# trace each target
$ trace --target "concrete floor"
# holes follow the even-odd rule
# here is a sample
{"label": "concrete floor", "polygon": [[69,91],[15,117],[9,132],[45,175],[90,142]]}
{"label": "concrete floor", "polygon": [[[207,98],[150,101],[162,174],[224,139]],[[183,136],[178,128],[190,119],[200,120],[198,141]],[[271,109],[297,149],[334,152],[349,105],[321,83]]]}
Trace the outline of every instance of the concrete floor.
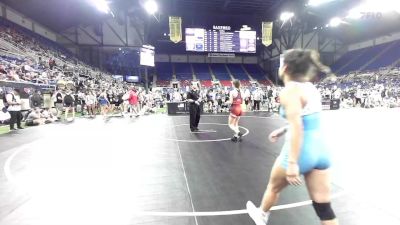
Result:
{"label": "concrete floor", "polygon": [[[225,115],[202,115],[200,128],[206,132],[198,134],[189,133],[188,117],[159,115],[145,116],[137,119],[115,118],[106,123],[99,118],[94,120],[80,119],[70,124],[56,124],[28,129],[0,137],[0,221],[0,225],[129,225],[133,224],[210,225],[249,225],[254,224],[244,212],[246,200],[251,200],[258,204],[265,189],[272,164],[279,153],[283,139],[275,144],[268,143],[267,136],[269,132],[285,123],[277,116],[264,113],[249,113],[240,122],[243,132],[249,131],[242,143],[233,143],[228,140],[231,135]],[[400,125],[400,110],[368,110],[354,109],[323,112],[334,162],[332,170],[334,199],[333,206],[342,225],[365,225],[374,224],[400,225],[399,207],[400,195],[396,194],[400,187],[397,174],[399,161],[397,129]],[[269,225],[294,224],[315,225],[319,224],[312,207],[306,202],[309,198],[305,186],[285,188],[278,205],[285,207],[272,213]],[[299,207],[291,203],[301,203]]]}

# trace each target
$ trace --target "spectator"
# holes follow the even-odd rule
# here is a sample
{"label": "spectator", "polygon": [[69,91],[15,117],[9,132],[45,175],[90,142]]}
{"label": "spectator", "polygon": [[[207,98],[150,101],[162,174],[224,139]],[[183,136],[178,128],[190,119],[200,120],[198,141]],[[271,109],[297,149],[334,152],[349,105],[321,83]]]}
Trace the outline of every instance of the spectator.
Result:
{"label": "spectator", "polygon": [[253,96],[254,103],[253,110],[256,111],[260,111],[260,105],[262,97],[262,92],[260,88],[258,88],[254,91]]}
{"label": "spectator", "polygon": [[5,100],[7,109],[10,114],[11,118],[10,119],[10,129],[11,131],[16,130],[14,126],[16,122],[18,130],[19,129],[23,129],[21,125],[21,122],[23,117],[21,111],[21,101],[19,91],[18,89],[15,89],[9,93],[5,94],[6,102]]}
{"label": "spectator", "polygon": [[134,112],[137,118],[139,115],[139,101],[137,93],[137,90],[133,87],[132,87],[129,95],[129,99],[130,113],[130,117],[132,118]]}
{"label": "spectator", "polygon": [[42,116],[40,112],[40,108],[36,107],[38,108],[33,109],[28,115],[26,121],[26,125],[29,126],[36,126],[40,125],[45,124],[45,120]]}
{"label": "spectator", "polygon": [[52,123],[58,120],[58,119],[53,113],[49,112],[51,111],[48,108],[44,109],[41,113],[41,118],[45,119],[45,123],[48,124],[48,123]]}
{"label": "spectator", "polygon": [[87,93],[85,101],[87,108],[88,113],[90,118],[94,118],[96,116],[95,109],[96,101],[97,103],[96,97],[93,93],[93,91],[92,93],[91,91]]}
{"label": "spectator", "polygon": [[31,108],[41,108],[43,105],[43,97],[40,92],[39,90],[36,90],[30,98]]}
{"label": "spectator", "polygon": [[57,111],[57,118],[61,118],[61,115],[63,111],[63,96],[59,89],[57,88],[55,93],[54,93],[52,98],[54,102],[54,105]]}
{"label": "spectator", "polygon": [[[68,89],[65,96],[63,100],[65,109],[65,121],[71,121],[75,119],[75,106],[74,104],[75,100],[73,94],[72,96],[72,91]],[[68,114],[71,110],[72,114],[72,115],[71,119],[68,118]]]}

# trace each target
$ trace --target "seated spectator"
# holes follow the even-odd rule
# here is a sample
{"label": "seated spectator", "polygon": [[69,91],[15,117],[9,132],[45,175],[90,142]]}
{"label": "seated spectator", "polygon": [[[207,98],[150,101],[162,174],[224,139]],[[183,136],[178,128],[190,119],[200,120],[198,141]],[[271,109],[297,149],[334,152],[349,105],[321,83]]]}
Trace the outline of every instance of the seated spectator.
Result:
{"label": "seated spectator", "polygon": [[44,109],[41,113],[41,118],[45,119],[45,123],[48,124],[48,123],[52,123],[58,120],[58,119],[53,113],[49,112],[51,111],[48,108]]}
{"label": "seated spectator", "polygon": [[7,73],[7,77],[10,79],[8,80],[15,81],[20,81],[20,77],[18,75],[15,70],[11,69],[13,70],[10,70],[8,74]]}
{"label": "seated spectator", "polygon": [[1,110],[0,111],[0,124],[6,124],[10,122],[11,116],[9,112],[4,108]]}
{"label": "seated spectator", "polygon": [[41,117],[40,109],[38,108],[36,108],[30,112],[27,117],[25,123],[26,121],[26,126],[36,126],[45,124],[45,119]]}

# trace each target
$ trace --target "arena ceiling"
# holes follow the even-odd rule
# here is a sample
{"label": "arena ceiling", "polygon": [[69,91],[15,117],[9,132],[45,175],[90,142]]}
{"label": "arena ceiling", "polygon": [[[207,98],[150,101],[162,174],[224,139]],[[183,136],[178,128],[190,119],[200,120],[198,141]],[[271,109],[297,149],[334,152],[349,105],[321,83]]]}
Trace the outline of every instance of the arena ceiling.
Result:
{"label": "arena ceiling", "polygon": [[[162,15],[166,16],[171,14],[184,16],[197,17],[201,19],[205,19],[209,16],[232,16],[236,17],[241,16],[250,17],[254,17],[271,20],[278,18],[281,10],[297,8],[297,5],[303,5],[307,0],[157,0]],[[89,0],[0,0],[1,1],[29,17],[50,28],[55,31],[62,31],[74,25],[95,22],[102,18],[104,14],[100,13],[91,5]],[[145,0],[109,0],[110,7],[115,14],[124,11],[139,13],[143,11],[139,4]],[[335,0],[339,2],[344,0]]]}
{"label": "arena ceiling", "polygon": [[[322,27],[326,25],[332,17],[340,15],[347,12],[351,8],[362,0],[333,0],[329,3],[317,8],[304,7],[309,0],[155,0],[159,3],[160,12],[158,24],[154,24],[151,36],[157,37],[168,31],[167,25],[168,15],[178,15],[184,17],[184,26],[209,26],[210,24],[227,25],[244,24],[252,26],[259,30],[261,20],[276,21],[279,28],[279,16],[282,11],[293,11],[299,20],[297,22],[309,30],[315,27]],[[0,0],[6,4],[33,19],[57,32],[60,32],[77,25],[95,24],[107,17],[90,4],[89,0]],[[355,25],[326,31],[325,32],[338,38],[345,42],[349,42],[386,33],[400,29],[397,18],[381,21],[364,21]],[[141,3],[145,0],[109,0],[111,10],[117,15],[125,12],[140,18],[144,18],[147,16],[141,6]]]}

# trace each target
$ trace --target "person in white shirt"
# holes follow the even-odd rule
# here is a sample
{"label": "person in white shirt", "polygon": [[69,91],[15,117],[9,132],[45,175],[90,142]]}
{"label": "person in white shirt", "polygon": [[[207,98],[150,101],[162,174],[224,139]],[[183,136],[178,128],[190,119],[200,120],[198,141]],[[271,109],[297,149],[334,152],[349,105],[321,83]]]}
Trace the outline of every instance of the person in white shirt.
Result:
{"label": "person in white shirt", "polygon": [[94,118],[96,114],[95,109],[96,104],[97,100],[96,96],[90,90],[86,96],[85,102],[86,104],[88,113],[90,118]]}
{"label": "person in white shirt", "polygon": [[262,92],[261,92],[260,88],[257,88],[253,93],[253,97],[254,103],[253,110],[255,111],[259,111],[260,109],[260,104],[262,96]]}
{"label": "person in white shirt", "polygon": [[11,131],[16,130],[14,126],[16,122],[17,124],[17,128],[19,129],[23,129],[21,125],[21,122],[23,117],[21,111],[21,101],[19,91],[18,89],[14,89],[13,91],[7,94],[6,95],[6,103],[8,108],[7,109],[10,114],[11,117],[10,122],[10,129]]}
{"label": "person in white shirt", "polygon": [[173,97],[173,102],[181,102],[182,101],[182,97],[180,93],[176,90],[175,91]]}

